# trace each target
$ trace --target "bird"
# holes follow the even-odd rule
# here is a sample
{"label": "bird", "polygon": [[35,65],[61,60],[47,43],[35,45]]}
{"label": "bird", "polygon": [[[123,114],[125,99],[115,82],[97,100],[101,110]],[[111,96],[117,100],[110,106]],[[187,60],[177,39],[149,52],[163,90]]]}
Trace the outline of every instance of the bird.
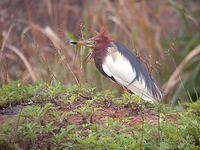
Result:
{"label": "bird", "polygon": [[151,103],[160,103],[162,100],[162,94],[158,87],[153,80],[143,65],[133,53],[125,46],[119,42],[112,40],[108,38],[108,30],[107,28],[103,28],[100,33],[96,32],[98,31],[92,30],[95,31],[97,35],[85,41],[76,41],[70,42],[71,44],[78,45],[82,45],[88,47],[92,50],[87,57],[88,61],[87,60],[88,63],[92,57],[94,61],[96,66],[96,67],[103,75],[107,77],[112,81],[124,87],[124,91],[128,91],[128,90],[135,94],[139,95],[143,100],[148,101]]}

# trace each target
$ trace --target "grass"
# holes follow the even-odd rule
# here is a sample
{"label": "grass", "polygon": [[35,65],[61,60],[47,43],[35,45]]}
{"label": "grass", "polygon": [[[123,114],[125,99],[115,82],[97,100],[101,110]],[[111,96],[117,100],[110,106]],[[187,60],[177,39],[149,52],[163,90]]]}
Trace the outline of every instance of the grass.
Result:
{"label": "grass", "polygon": [[[6,85],[4,88],[8,93],[11,89],[15,93],[15,97],[21,97],[25,96],[23,103],[33,101],[33,106],[28,106],[19,112],[19,114],[14,121],[8,121],[8,123],[0,125],[0,141],[1,149],[58,149],[200,149],[200,136],[200,124],[199,111],[200,99],[192,103],[184,103],[187,107],[184,112],[165,104],[160,105],[159,127],[157,114],[158,115],[154,108],[158,108],[158,104],[151,105],[144,107],[139,106],[142,101],[137,98],[139,97],[130,97],[130,95],[124,95],[129,102],[129,106],[123,103],[122,97],[114,97],[112,91],[107,91],[104,93],[94,93],[95,88],[90,88],[87,84],[80,88],[76,85],[70,88],[59,84],[54,86],[41,82],[37,82],[33,85],[26,86],[22,85],[17,88],[13,89],[18,82]],[[112,116],[112,112],[118,110],[119,112],[119,117]],[[105,102],[111,96],[112,103],[108,106]],[[140,113],[136,115],[133,115],[134,111],[136,113],[139,108]],[[2,92],[2,88],[0,91],[0,97],[5,96]],[[23,102],[16,99],[15,102],[20,104]],[[130,108],[131,104],[138,108],[136,109]],[[7,98],[12,98],[12,95],[7,94]],[[39,92],[38,89],[44,89]],[[151,109],[151,113],[147,112]]]}

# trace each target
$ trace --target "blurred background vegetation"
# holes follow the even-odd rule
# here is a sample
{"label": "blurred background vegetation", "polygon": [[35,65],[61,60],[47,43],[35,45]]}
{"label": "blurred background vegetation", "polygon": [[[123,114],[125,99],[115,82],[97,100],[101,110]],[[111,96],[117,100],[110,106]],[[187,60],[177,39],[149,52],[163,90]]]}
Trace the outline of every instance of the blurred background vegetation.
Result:
{"label": "blurred background vegetation", "polygon": [[92,59],[83,69],[85,63],[84,60],[89,52],[89,49],[82,47],[76,47],[69,44],[69,41],[88,39],[96,34],[88,28],[100,31],[105,25],[109,30],[109,37],[122,43],[137,55],[138,58],[142,60],[154,80],[160,88],[164,95],[164,102],[175,106],[178,101],[183,102],[190,101],[190,98],[196,100],[200,91],[200,2],[196,0],[118,0],[29,0],[0,0],[0,47],[1,51],[0,56],[1,85],[21,79],[23,84],[33,84],[34,81],[39,80],[53,84],[60,82],[64,85],[69,86],[76,84],[82,85],[87,82],[98,91],[109,89],[117,90],[117,94],[121,95],[123,91],[121,87],[101,75],[96,68]]}

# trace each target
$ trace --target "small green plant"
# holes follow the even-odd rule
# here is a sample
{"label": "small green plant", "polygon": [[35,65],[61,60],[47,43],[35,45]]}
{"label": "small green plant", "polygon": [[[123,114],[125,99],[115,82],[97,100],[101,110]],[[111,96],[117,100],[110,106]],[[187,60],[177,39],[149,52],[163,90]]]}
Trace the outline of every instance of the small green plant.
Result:
{"label": "small green plant", "polygon": [[74,111],[81,115],[82,120],[83,124],[87,124],[86,118],[87,119],[89,117],[91,117],[95,114],[100,113],[96,111],[99,110],[101,110],[101,108],[93,108],[89,106],[84,106],[78,109],[75,109]]}
{"label": "small green plant", "polygon": [[63,112],[59,110],[57,111],[53,110],[53,111],[49,113],[51,114],[53,118],[52,119],[59,124],[60,124],[60,127],[62,127],[63,123],[68,123],[68,116],[70,115],[77,114],[77,112],[70,111],[68,112]]}
{"label": "small green plant", "polygon": [[19,82],[21,82],[21,80],[18,81],[13,83],[11,83],[11,82],[6,85],[2,85],[2,87],[0,89],[0,106],[4,108],[6,108],[9,104],[13,106],[14,106],[18,104],[27,102],[33,94],[33,87],[27,87]]}
{"label": "small green plant", "polygon": [[70,104],[77,100],[81,100],[83,99],[87,100],[91,100],[93,95],[93,90],[94,92],[95,88],[91,88],[90,89],[89,84],[87,84],[87,83],[83,85],[82,88],[78,88],[80,87],[77,85],[72,86],[69,90],[70,95],[69,96],[69,100],[66,101],[70,103]]}
{"label": "small green plant", "polygon": [[22,110],[21,117],[25,118],[23,119],[30,118],[28,119],[33,120],[41,124],[42,125],[44,125],[45,120],[45,116],[48,112],[53,110],[57,108],[53,107],[53,104],[49,103],[46,103],[42,108],[39,104],[34,106],[28,106],[24,109]]}
{"label": "small green plant", "polygon": [[117,91],[112,91],[108,89],[108,90],[103,91],[99,92],[97,92],[95,97],[92,99],[95,101],[103,104],[107,106],[108,107],[110,107],[112,104],[116,99],[114,95],[116,92]]}
{"label": "small green plant", "polygon": [[65,85],[61,85],[60,81],[58,84],[54,85],[50,85],[48,86],[46,92],[47,90],[47,92],[50,96],[50,98],[55,98],[56,99],[63,98],[67,97],[67,93],[69,88]]}
{"label": "small green plant", "polygon": [[189,103],[184,103],[184,106],[185,104],[188,108],[187,109],[187,115],[195,116],[197,120],[198,119],[200,122],[200,108],[199,110],[200,106],[200,99],[195,102]]}

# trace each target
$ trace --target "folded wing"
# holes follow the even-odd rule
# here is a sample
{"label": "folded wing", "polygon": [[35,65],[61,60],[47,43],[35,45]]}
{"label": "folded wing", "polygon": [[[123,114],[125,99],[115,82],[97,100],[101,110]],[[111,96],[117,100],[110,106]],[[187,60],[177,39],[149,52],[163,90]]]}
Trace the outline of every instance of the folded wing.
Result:
{"label": "folded wing", "polygon": [[[131,57],[128,56],[124,57],[124,51],[122,54],[119,50],[117,51],[113,46],[108,48],[108,53],[102,65],[102,67],[104,71],[109,77],[113,77],[117,82],[119,84],[128,88],[129,90],[138,95],[141,96],[142,99],[153,102],[157,102],[161,99],[161,95],[160,91],[156,85],[153,81],[148,73],[144,67],[135,56],[131,56]],[[128,52],[125,55],[135,55],[131,52],[124,46]],[[122,44],[118,42],[116,42],[122,45],[119,46],[123,46]],[[137,60],[132,60],[132,59],[136,59]],[[131,60],[128,59],[131,58]],[[141,68],[136,68],[139,67]]]}

